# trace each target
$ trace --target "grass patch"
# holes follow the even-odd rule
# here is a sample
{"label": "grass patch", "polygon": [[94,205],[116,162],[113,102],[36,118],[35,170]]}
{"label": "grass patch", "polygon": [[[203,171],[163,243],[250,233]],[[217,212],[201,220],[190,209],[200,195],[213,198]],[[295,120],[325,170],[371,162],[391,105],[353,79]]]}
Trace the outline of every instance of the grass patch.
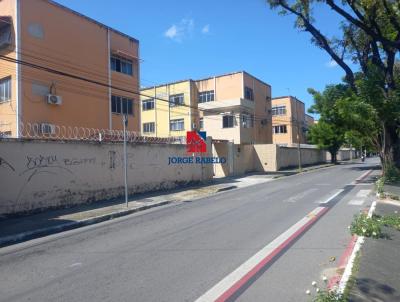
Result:
{"label": "grass patch", "polygon": [[353,221],[350,227],[350,231],[352,235],[357,234],[355,235],[362,236],[376,238],[381,238],[382,236],[382,230],[381,228],[382,224],[380,220],[373,217],[369,218],[367,214],[363,213],[360,214],[355,216]]}
{"label": "grass patch", "polygon": [[381,238],[385,237],[382,231],[382,226],[390,227],[400,231],[400,215],[389,215],[383,216],[373,215],[372,217],[368,217],[367,214],[361,213],[363,214],[356,215],[350,227],[351,235],[357,234],[356,235],[374,238]]}

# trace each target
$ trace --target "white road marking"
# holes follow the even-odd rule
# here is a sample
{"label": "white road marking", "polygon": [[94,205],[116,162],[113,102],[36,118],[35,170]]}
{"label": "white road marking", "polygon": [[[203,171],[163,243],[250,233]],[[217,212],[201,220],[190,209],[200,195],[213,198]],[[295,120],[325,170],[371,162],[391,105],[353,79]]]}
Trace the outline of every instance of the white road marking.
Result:
{"label": "white road marking", "polygon": [[319,189],[312,188],[314,189],[309,189],[293,196],[283,202],[285,202],[294,203],[303,198],[307,195],[318,190]]}
{"label": "white road marking", "polygon": [[224,278],[213,287],[195,301],[196,302],[210,302],[216,300],[223,294],[239,281],[263,260],[270,255],[283,243],[296,233],[300,229],[307,224],[311,220],[315,218],[320,212],[326,209],[325,207],[317,207],[311,212],[275,239],[246,261],[235,270]]}
{"label": "white road marking", "polygon": [[330,197],[323,201],[318,201],[314,203],[325,204],[329,202],[345,190],[343,189],[339,189],[341,190],[338,190],[332,195]]}
{"label": "white road marking", "polygon": [[356,197],[359,197],[364,198],[368,196],[371,191],[372,190],[360,190],[356,195]]}
{"label": "white road marking", "polygon": [[[347,264],[344,272],[339,284],[338,291],[339,293],[343,293],[347,283],[350,277],[351,276],[355,258],[362,245],[364,241],[364,236],[359,236],[357,240],[352,253]],[[368,218],[369,216],[370,218],[375,210],[377,202],[375,201],[374,201],[371,206],[368,213]]]}
{"label": "white road marking", "polygon": [[365,179],[363,178],[367,177],[365,176],[372,172],[372,170],[368,170],[351,183],[351,185],[362,185],[359,183],[357,183],[363,180]]}
{"label": "white road marking", "polygon": [[347,204],[350,205],[361,205],[366,201],[363,199],[354,199],[356,200],[352,200]]}
{"label": "white road marking", "polygon": [[69,266],[70,268],[78,266],[81,266],[83,264],[79,262],[76,263],[74,263]]}

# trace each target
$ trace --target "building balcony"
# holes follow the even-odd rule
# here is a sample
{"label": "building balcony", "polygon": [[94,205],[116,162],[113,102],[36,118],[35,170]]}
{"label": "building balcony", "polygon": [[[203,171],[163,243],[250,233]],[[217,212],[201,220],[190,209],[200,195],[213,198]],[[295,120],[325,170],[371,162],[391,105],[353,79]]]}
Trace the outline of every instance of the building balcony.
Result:
{"label": "building balcony", "polygon": [[220,101],[216,101],[201,103],[198,104],[198,108],[205,111],[209,110],[214,112],[222,112],[241,109],[254,110],[255,105],[254,102],[249,100],[240,98],[241,99],[236,99]]}

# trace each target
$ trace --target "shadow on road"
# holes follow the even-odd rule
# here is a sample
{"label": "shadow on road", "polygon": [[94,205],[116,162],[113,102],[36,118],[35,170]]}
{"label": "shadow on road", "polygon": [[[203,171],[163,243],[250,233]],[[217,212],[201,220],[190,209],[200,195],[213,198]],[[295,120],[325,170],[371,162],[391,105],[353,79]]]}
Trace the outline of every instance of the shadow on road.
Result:
{"label": "shadow on road", "polygon": [[357,279],[356,283],[351,291],[352,295],[349,301],[353,302],[380,301],[400,301],[400,293],[390,286],[387,285],[368,278],[360,278],[362,279]]}

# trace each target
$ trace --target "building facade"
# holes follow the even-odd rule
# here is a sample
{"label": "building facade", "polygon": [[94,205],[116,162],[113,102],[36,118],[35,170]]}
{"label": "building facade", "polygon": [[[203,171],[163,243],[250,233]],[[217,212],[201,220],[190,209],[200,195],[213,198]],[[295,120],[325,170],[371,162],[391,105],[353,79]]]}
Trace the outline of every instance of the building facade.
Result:
{"label": "building facade", "polygon": [[272,123],[273,143],[282,145],[299,144],[307,144],[307,133],[308,129],[314,122],[313,118],[305,113],[305,105],[303,102],[292,96],[284,96],[280,97],[272,98]]}
{"label": "building facade", "polygon": [[[106,129],[122,129],[122,113],[128,114],[128,130],[140,131],[139,81],[139,41],[133,38],[50,0],[1,0],[0,5],[0,132],[4,135],[18,136],[21,126],[30,123],[41,125],[38,130],[48,132],[54,131],[54,125]],[[20,64],[16,63],[13,59],[20,61]],[[47,70],[40,69],[45,66]]]}
{"label": "building facade", "polygon": [[174,136],[185,136],[187,131],[199,129],[206,131],[208,136],[212,136],[213,139],[231,141],[237,144],[244,143],[272,143],[271,106],[271,86],[243,71],[197,80],[188,80],[147,88],[141,90],[142,112],[141,116],[142,122],[142,131],[143,135],[163,137]]}

